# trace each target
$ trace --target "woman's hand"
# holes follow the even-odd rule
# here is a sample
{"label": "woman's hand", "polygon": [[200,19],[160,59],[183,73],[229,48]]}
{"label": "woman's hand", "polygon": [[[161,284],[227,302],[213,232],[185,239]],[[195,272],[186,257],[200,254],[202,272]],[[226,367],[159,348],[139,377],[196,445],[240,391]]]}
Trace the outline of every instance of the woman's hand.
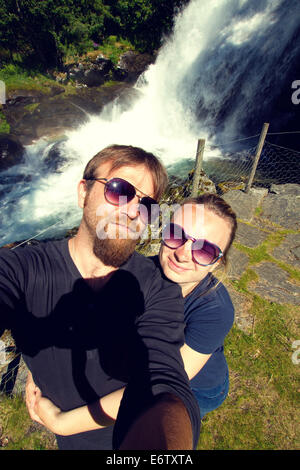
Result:
{"label": "woman's hand", "polygon": [[63,418],[65,413],[63,412],[48,399],[42,396],[41,390],[36,386],[33,380],[31,373],[29,371],[26,386],[26,404],[30,417],[35,421],[41,424],[51,431],[56,434],[62,434],[62,424]]}
{"label": "woman's hand", "polygon": [[31,418],[35,421],[43,425],[55,434],[66,436],[103,428],[114,424],[125,388],[113,392],[92,403],[67,411],[62,411],[48,399],[42,396],[41,390],[35,384],[29,372],[26,387],[26,404]]}

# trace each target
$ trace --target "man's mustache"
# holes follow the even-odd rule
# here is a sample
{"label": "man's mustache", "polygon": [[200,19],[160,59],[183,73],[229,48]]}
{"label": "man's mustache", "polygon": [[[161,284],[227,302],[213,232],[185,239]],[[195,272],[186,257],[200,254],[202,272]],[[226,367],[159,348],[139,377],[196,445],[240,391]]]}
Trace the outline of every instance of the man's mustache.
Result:
{"label": "man's mustache", "polygon": [[145,227],[141,224],[140,220],[130,220],[127,215],[120,214],[116,214],[113,216],[109,215],[105,217],[100,219],[97,224],[96,231],[98,238],[121,238],[116,236],[119,231],[118,226],[121,226],[128,235],[128,236],[123,238],[138,238],[141,234]]}

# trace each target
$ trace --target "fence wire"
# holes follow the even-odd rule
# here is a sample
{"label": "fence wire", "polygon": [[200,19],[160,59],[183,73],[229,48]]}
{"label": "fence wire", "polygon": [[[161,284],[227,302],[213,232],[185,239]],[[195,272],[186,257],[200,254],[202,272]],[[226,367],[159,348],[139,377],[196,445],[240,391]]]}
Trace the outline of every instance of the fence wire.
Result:
{"label": "fence wire", "polygon": [[22,393],[24,387],[19,388],[16,383],[16,380],[20,369],[21,363],[21,354],[19,350],[15,347],[14,340],[10,336],[9,331],[4,334],[5,339],[2,338],[0,345],[0,394],[2,393],[8,396],[10,396],[15,393]]}
{"label": "fence wire", "polygon": [[[257,149],[257,146],[251,146],[250,148],[234,150],[230,149],[232,143],[224,145],[214,146],[209,145],[205,147],[204,155],[204,159],[202,167],[206,174],[217,186],[221,193],[231,189],[244,189],[248,182],[253,165]],[[289,183],[300,184],[300,152],[295,150],[284,147],[265,141],[258,163],[252,185],[270,188],[271,184],[285,184]]]}

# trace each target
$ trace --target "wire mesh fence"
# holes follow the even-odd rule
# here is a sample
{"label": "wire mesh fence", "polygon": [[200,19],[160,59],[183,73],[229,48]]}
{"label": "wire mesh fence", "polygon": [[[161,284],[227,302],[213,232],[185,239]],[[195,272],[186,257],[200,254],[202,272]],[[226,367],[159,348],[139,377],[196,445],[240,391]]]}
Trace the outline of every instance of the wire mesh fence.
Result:
{"label": "wire mesh fence", "polygon": [[261,186],[268,188],[273,184],[285,184],[289,183],[300,184],[300,151],[277,145],[267,140],[264,141],[260,154],[257,156],[258,140],[259,135],[227,143],[215,145],[205,145],[202,167],[205,173],[216,185],[220,193],[226,192],[229,189],[242,189],[246,188],[249,182],[250,176],[257,159],[257,165],[254,169],[254,178],[250,185]]}
{"label": "wire mesh fence", "polygon": [[[16,347],[13,339],[7,330],[0,341],[0,394],[2,393],[9,396],[15,393],[22,393],[24,387],[18,387],[17,378],[18,374],[20,370],[21,360],[21,353]],[[22,366],[23,371],[24,373],[24,365]]]}

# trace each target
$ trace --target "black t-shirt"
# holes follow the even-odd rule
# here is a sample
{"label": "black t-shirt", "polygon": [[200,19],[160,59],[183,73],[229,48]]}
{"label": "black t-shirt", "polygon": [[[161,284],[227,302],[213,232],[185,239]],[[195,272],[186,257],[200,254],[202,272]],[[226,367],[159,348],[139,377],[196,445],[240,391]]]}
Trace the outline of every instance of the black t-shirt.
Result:
{"label": "black t-shirt", "polygon": [[[199,417],[197,404],[189,387],[179,350],[184,341],[183,300],[178,286],[163,280],[158,270],[151,261],[135,252],[125,264],[115,272],[102,290],[96,293],[91,289],[82,277],[69,254],[68,244],[66,240],[40,243],[35,246],[20,247],[14,250],[0,249],[0,334],[5,329],[10,329],[36,383],[44,395],[65,411],[90,403],[128,383],[114,432],[114,447],[118,447],[131,422],[144,407],[150,404],[154,396],[164,392],[174,393],[182,399],[190,413],[196,446],[199,432]],[[65,448],[101,448],[101,435],[108,434],[108,430],[97,430],[66,437],[59,442]]]}

